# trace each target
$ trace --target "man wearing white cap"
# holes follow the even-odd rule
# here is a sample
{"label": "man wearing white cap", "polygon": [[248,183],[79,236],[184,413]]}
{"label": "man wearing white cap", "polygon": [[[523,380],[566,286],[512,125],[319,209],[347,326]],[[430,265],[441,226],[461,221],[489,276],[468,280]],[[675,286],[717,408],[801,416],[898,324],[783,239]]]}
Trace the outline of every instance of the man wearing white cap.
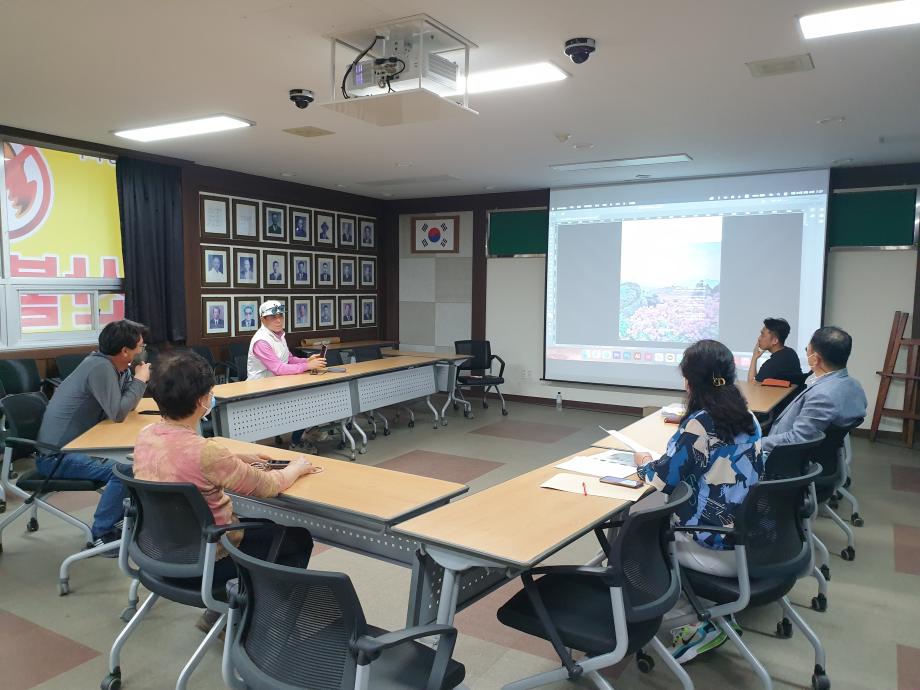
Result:
{"label": "man wearing white cap", "polygon": [[[284,329],[285,321],[285,304],[278,300],[267,300],[260,305],[259,311],[261,326],[252,337],[249,349],[247,365],[247,379],[251,380],[271,377],[304,373],[309,370],[325,367],[326,361],[318,355],[313,355],[308,358],[297,357],[291,354],[286,342]],[[296,446],[300,443],[303,431],[292,433],[292,445]]]}

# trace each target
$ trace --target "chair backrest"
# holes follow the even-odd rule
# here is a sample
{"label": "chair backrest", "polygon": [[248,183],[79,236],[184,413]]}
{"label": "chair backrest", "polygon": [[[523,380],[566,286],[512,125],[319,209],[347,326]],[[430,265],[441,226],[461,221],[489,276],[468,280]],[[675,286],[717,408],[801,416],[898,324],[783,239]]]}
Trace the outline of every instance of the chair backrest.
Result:
{"label": "chair backrest", "polygon": [[287,567],[266,562],[243,553],[224,537],[222,543],[237,566],[244,605],[234,638],[230,642],[231,663],[246,685],[254,690],[282,687],[308,688],[312,690],[350,690],[354,687],[357,663],[349,643],[368,632],[363,611],[351,581],[346,574]]}
{"label": "chair backrest", "polygon": [[846,427],[831,425],[825,429],[825,437],[821,444],[816,448],[813,454],[813,461],[822,465],[822,473],[816,482],[816,486],[832,484],[838,475],[841,451],[845,438],[850,431],[859,426],[863,421],[862,417]]}
{"label": "chair backrest", "polygon": [[114,473],[126,486],[130,507],[136,512],[131,542],[128,546],[130,557],[140,569],[154,576],[177,578],[200,577],[203,572],[206,544],[203,534],[204,528],[213,524],[213,516],[198,488],[189,483],[170,483],[138,480],[115,467]]}
{"label": "chair backrest", "polygon": [[341,353],[340,349],[327,349],[325,360],[326,359],[327,366],[339,366],[344,364]]}
{"label": "chair backrest", "polygon": [[0,380],[7,394],[15,394],[39,391],[41,387],[41,379],[35,361],[31,359],[9,359],[0,361]]}
{"label": "chair backrest", "polygon": [[681,482],[671,493],[667,501],[663,501],[660,495],[654,494],[636,503],[631,509],[610,547],[609,567],[619,572],[624,583],[624,599],[627,622],[645,621],[662,616],[674,606],[680,594],[679,576],[669,552],[669,543],[674,540],[671,529],[672,517],[681,505],[690,500],[692,493],[688,484]]}
{"label": "chair backrest", "polygon": [[190,348],[190,349],[197,354],[203,357],[213,369],[215,362],[212,350],[206,346],[194,346]]}
{"label": "chair backrest", "polygon": [[352,349],[352,353],[356,361],[359,362],[375,360],[384,358],[383,357],[380,346],[365,346],[361,347],[356,347]]}
{"label": "chair backrest", "polygon": [[88,355],[88,353],[82,353],[78,354],[72,354],[62,355],[55,358],[58,374],[61,379],[64,379],[71,374]]}
{"label": "chair backrest", "polygon": [[[0,400],[0,408],[3,412],[6,435],[35,441],[37,437],[47,405],[47,400],[41,392],[10,394]],[[29,455],[32,451],[19,446],[14,448],[12,457],[14,460]]]}
{"label": "chair backrest", "polygon": [[811,510],[806,510],[809,486],[821,472],[820,466],[812,464],[807,473],[791,478],[761,481],[750,488],[744,500],[735,512],[735,529],[745,547],[749,573],[751,578],[781,577],[801,573],[811,556],[809,539],[806,533],[806,521]]}
{"label": "chair backrest", "polygon": [[238,343],[231,343],[228,345],[228,349],[231,359],[234,360],[239,356],[248,357],[249,347],[249,342]]}
{"label": "chair backrest", "polygon": [[810,464],[815,456],[815,449],[825,440],[823,435],[815,440],[798,444],[778,445],[769,454],[766,461],[764,479],[768,480],[783,479],[802,476],[807,473]]}
{"label": "chair backrest", "polygon": [[232,363],[236,372],[238,380],[243,381],[247,379],[248,373],[248,357],[247,353],[242,355],[237,355],[232,358]]}
{"label": "chair backrest", "polygon": [[455,342],[455,353],[458,354],[470,355],[472,357],[458,366],[459,370],[482,370],[489,369],[491,362],[491,354],[490,341],[486,340],[460,340]]}

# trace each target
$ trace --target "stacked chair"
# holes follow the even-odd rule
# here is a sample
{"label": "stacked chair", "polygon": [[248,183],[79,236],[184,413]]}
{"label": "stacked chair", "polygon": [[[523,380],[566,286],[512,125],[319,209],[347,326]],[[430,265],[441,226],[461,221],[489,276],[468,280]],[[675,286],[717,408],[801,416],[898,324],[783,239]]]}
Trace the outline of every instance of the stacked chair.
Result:
{"label": "stacked chair", "polygon": [[[505,366],[504,360],[491,352],[490,340],[461,340],[455,342],[455,350],[456,354],[470,355],[470,358],[458,366],[455,393],[461,400],[466,400],[461,389],[482,388],[482,408],[488,408],[487,397],[489,389],[494,389],[501,402],[502,415],[508,414],[505,400],[498,386],[504,383],[503,375]],[[493,360],[498,360],[500,367],[498,375],[492,373]],[[472,409],[464,409],[464,417],[472,417]],[[472,375],[472,371],[483,371],[483,375]],[[453,409],[457,409],[456,402]]]}

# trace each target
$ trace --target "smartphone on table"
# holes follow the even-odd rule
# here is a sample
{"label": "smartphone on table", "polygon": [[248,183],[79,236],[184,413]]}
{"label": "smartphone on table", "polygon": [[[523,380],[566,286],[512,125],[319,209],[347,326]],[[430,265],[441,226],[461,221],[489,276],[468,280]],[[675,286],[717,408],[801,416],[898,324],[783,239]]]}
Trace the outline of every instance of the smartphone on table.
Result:
{"label": "smartphone on table", "polygon": [[266,463],[270,469],[283,469],[287,467],[290,462],[289,460],[271,459]]}
{"label": "smartphone on table", "polygon": [[599,482],[619,486],[630,488],[639,488],[643,486],[645,482],[638,480],[615,477],[616,476],[605,476],[600,478]]}

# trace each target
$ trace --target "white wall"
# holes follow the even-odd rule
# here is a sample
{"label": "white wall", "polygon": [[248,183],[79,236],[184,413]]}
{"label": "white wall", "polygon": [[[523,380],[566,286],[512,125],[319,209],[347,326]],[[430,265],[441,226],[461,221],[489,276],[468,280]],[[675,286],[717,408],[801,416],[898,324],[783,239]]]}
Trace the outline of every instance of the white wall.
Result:
{"label": "white wall", "polygon": [[[825,313],[825,324],[839,326],[851,334],[855,343],[848,367],[849,373],[863,384],[869,403],[869,408],[863,428],[870,426],[880,379],[876,372],[882,368],[895,310],[912,312],[917,264],[917,250],[882,251],[878,250],[835,250],[830,253],[828,262]],[[888,407],[901,407],[903,399],[903,384],[895,382],[889,392]],[[901,431],[901,421],[884,417],[880,429]],[[904,371],[906,355],[902,351],[897,370]],[[911,326],[909,322],[905,334],[910,337]]]}
{"label": "white wall", "polygon": [[[679,398],[680,394],[629,388],[540,381],[543,365],[545,258],[504,258],[488,260],[486,336],[491,342],[493,352],[503,357],[507,364],[503,392],[552,399],[559,390],[565,399],[637,407],[666,404]],[[868,427],[877,392],[879,377],[875,373],[882,365],[894,310],[912,310],[917,257],[915,250],[893,251],[832,251],[828,260],[825,323],[840,326],[852,334],[855,343],[848,370],[863,384],[869,400]],[[889,406],[899,406],[904,388],[893,386],[889,399]],[[883,429],[900,430],[900,423],[893,420],[883,421]]]}

